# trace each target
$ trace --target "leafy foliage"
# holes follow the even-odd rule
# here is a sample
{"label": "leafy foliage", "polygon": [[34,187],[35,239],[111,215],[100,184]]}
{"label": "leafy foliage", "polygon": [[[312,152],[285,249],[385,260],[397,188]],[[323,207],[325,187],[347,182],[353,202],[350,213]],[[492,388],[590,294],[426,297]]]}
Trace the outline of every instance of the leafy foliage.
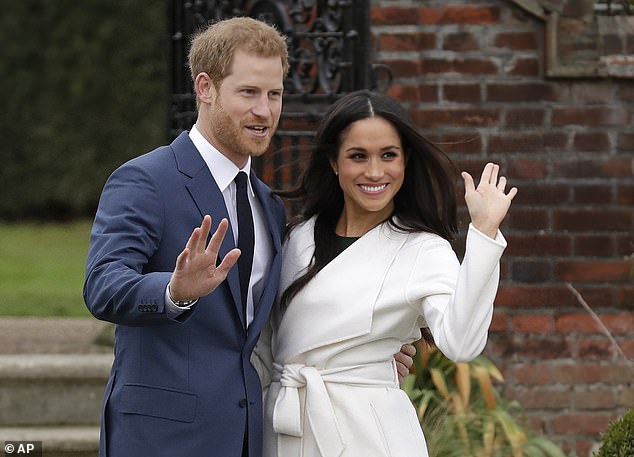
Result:
{"label": "leafy foliage", "polygon": [[4,183],[0,197],[0,219],[57,217],[92,214],[105,179],[120,163],[165,142],[167,87],[165,79],[167,64],[166,7],[162,0],[130,0],[123,2],[108,0],[86,0],[79,3],[72,0],[22,0],[0,2],[0,62],[1,68],[0,91],[3,95],[3,108],[0,112],[0,182]]}
{"label": "leafy foliage", "polygon": [[482,356],[468,363],[454,363],[436,349],[421,349],[417,353],[415,375],[408,376],[403,383],[403,389],[407,392],[415,406],[426,437],[431,456],[442,457],[565,457],[561,449],[547,439],[533,435],[514,418],[523,412],[518,402],[504,400],[493,386],[493,380],[503,381],[502,375],[492,362]]}
{"label": "leafy foliage", "polygon": [[630,410],[625,416],[611,423],[602,437],[602,443],[600,449],[594,453],[594,457],[629,457],[634,456],[634,410]]}

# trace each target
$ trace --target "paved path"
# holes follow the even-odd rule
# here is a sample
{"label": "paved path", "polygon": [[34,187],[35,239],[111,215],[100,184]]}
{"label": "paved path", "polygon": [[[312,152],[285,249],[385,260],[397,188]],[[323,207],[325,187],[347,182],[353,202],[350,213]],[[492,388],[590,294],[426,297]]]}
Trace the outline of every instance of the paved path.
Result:
{"label": "paved path", "polygon": [[60,354],[112,353],[112,348],[98,344],[94,341],[108,324],[92,318],[44,318],[22,317],[0,317],[0,354]]}

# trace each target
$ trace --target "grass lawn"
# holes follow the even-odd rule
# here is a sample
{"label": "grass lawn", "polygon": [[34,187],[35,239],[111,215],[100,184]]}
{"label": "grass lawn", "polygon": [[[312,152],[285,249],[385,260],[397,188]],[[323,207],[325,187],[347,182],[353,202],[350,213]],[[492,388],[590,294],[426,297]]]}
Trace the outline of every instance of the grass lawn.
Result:
{"label": "grass lawn", "polygon": [[90,221],[82,221],[73,223],[61,224],[30,223],[26,224],[0,224],[0,315],[9,316],[69,316],[86,317],[90,316],[83,302],[82,293],[86,256],[89,243]]}

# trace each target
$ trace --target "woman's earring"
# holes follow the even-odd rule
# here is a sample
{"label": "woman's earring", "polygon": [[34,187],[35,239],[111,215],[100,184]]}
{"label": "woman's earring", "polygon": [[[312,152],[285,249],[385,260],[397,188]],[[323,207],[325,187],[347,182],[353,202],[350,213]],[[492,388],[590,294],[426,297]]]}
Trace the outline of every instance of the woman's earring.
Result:
{"label": "woman's earring", "polygon": [[338,177],[338,171],[337,170],[333,170],[336,177],[337,175]]}

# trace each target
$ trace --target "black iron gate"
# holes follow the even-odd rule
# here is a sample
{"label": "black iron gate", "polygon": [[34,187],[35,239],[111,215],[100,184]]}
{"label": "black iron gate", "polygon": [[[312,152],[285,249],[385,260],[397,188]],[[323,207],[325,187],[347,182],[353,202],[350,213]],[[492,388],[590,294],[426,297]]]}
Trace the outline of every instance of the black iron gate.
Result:
{"label": "black iron gate", "polygon": [[383,74],[382,85],[388,87],[390,80],[389,70],[379,65],[372,65],[370,61],[370,11],[369,0],[170,0],[171,78],[171,97],[169,117],[169,131],[172,138],[195,123],[195,97],[187,63],[187,55],[191,35],[200,27],[210,22],[234,16],[251,16],[275,25],[288,39],[290,72],[285,82],[284,105],[279,127],[269,152],[253,162],[256,171],[267,183],[279,188],[293,180],[296,174],[296,154],[310,143],[317,122],[326,107],[341,94],[361,88],[378,88],[377,74]]}

